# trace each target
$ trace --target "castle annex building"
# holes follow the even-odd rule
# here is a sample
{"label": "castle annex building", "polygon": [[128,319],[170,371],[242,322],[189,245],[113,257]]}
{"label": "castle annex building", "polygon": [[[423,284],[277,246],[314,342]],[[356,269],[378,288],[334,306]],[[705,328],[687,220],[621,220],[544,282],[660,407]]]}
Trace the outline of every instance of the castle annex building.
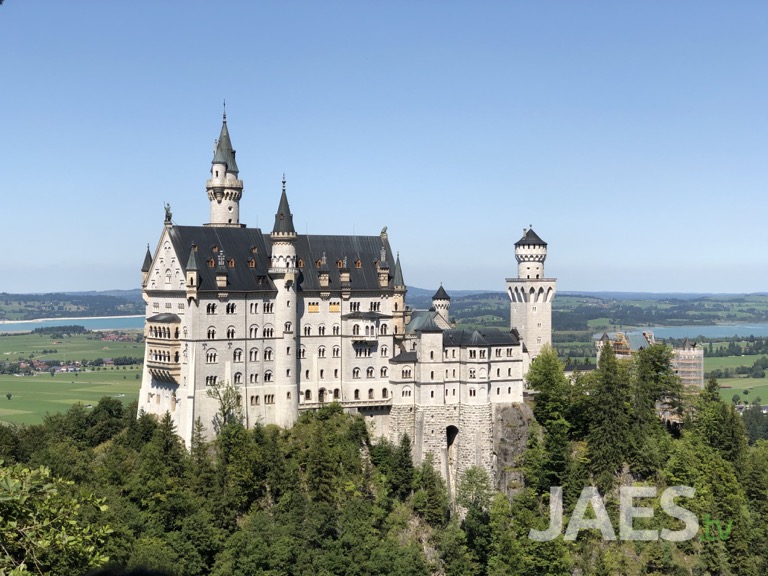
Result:
{"label": "castle annex building", "polygon": [[210,433],[219,405],[208,393],[219,384],[233,385],[240,395],[246,427],[259,423],[290,427],[301,413],[334,401],[365,416],[373,435],[397,441],[404,432],[410,435],[417,464],[432,452],[435,464],[452,486],[465,468],[478,464],[494,474],[496,467],[494,436],[498,409],[523,401],[523,380],[530,363],[542,346],[551,342],[551,306],[557,282],[544,276],[547,244],[530,228],[515,245],[518,276],[505,280],[510,302],[510,329],[457,330],[449,322],[450,296],[441,286],[434,295],[431,310],[413,311],[405,306],[406,286],[399,256],[395,256],[385,227],[378,235],[304,235],[296,233],[284,178],[270,232],[240,224],[239,207],[244,189],[229,134],[225,114],[206,186],[210,212],[207,225],[177,226],[167,206],[164,226],[154,252],[148,249],[142,270],[143,297],[146,303],[146,350],[139,409],[156,415],[170,413],[184,442],[190,443],[195,420],[199,417]]}

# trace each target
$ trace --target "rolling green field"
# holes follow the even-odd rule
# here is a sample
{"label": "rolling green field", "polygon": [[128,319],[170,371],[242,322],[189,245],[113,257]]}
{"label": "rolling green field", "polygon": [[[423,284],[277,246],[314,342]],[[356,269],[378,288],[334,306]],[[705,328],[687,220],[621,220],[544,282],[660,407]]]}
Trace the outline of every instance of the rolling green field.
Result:
{"label": "rolling green field", "polygon": [[[42,360],[54,359],[64,361],[94,360],[98,358],[110,358],[127,356],[132,357],[142,357],[144,352],[144,345],[140,342],[117,342],[98,340],[94,334],[77,335],[53,338],[48,334],[25,334],[0,336],[0,361],[16,362],[21,358],[28,358],[32,357]],[[53,350],[57,352],[44,354],[42,350]]]}
{"label": "rolling green field", "polygon": [[[126,405],[137,399],[141,381],[135,377],[141,374],[141,366],[128,366],[125,370],[117,368],[90,372],[66,373],[57,373],[54,377],[47,373],[28,376],[0,375],[0,422],[23,424],[33,424],[41,422],[45,414],[66,411],[72,405],[79,402],[85,405],[95,405],[104,396],[119,397]],[[5,395],[12,394],[10,401]]]}

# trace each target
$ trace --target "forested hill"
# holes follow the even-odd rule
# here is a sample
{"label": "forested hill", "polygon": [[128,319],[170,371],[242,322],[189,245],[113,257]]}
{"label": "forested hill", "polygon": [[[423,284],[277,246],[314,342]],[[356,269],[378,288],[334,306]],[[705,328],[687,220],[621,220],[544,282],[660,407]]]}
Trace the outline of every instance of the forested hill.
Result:
{"label": "forested hill", "polygon": [[116,291],[94,292],[51,293],[43,294],[20,294],[0,293],[0,320],[12,321],[27,320],[33,320],[43,318],[60,318],[106,316],[139,315],[144,313],[145,309],[140,290],[114,290]]}

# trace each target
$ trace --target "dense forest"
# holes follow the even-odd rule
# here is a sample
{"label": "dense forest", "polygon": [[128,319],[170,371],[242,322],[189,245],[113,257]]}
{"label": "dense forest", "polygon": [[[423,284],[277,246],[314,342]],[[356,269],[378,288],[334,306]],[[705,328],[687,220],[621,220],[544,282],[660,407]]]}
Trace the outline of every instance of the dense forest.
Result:
{"label": "dense forest", "polygon": [[[228,386],[217,389],[220,405],[210,442],[198,421],[190,450],[181,445],[170,416],[157,420],[108,397],[89,410],[78,404],[65,413],[48,415],[41,425],[0,428],[0,573],[79,574],[107,562],[125,567],[148,566],[175,575],[333,574],[460,575],[759,575],[768,568],[768,442],[763,441],[766,416],[756,410],[750,434],[733,406],[722,401],[713,379],[701,393],[686,394],[669,366],[669,350],[659,344],[642,351],[629,364],[615,360],[610,347],[603,348],[599,369],[579,375],[570,385],[553,350],[545,350],[533,364],[527,380],[537,395],[523,465],[525,484],[508,494],[492,492],[486,472],[475,467],[464,473],[453,499],[429,461],[414,467],[408,437],[395,444],[372,438],[361,417],[344,413],[338,404],[302,414],[294,428],[243,427],[236,390]],[[529,538],[529,531],[548,528],[551,487],[561,486],[565,527],[578,517],[592,527],[570,535],[570,528],[541,541]],[[647,540],[627,540],[622,485],[650,487],[651,492],[634,500],[630,529],[650,531]],[[690,516],[666,514],[665,488],[688,486],[696,492],[676,501]],[[694,539],[658,538],[689,528],[691,514],[699,520]],[[601,496],[584,511],[582,491],[595,486]]]}

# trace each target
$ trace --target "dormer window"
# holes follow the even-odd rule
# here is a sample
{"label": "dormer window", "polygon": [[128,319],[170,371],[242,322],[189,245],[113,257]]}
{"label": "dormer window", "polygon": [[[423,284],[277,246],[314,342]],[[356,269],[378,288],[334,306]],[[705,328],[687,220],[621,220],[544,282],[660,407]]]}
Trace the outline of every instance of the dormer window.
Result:
{"label": "dormer window", "polygon": [[235,261],[234,259],[230,259],[228,263],[228,267],[230,268],[234,268],[235,266]]}
{"label": "dormer window", "polygon": [[298,261],[298,268],[300,268],[300,269],[304,267],[304,263],[303,259],[299,258]]}
{"label": "dormer window", "polygon": [[250,268],[255,268],[255,260],[252,258],[248,260],[249,269]]}
{"label": "dormer window", "polygon": [[341,269],[343,266],[343,262],[342,260],[338,260],[337,263],[337,268]]}
{"label": "dormer window", "polygon": [[355,268],[360,269],[362,268],[362,263],[360,259],[358,259],[355,263]]}
{"label": "dormer window", "polygon": [[208,264],[210,268],[214,268],[215,266],[215,261],[212,257],[208,262]]}
{"label": "dormer window", "polygon": [[219,247],[217,245],[213,245],[212,248],[211,247],[213,253],[215,254],[219,252]]}

